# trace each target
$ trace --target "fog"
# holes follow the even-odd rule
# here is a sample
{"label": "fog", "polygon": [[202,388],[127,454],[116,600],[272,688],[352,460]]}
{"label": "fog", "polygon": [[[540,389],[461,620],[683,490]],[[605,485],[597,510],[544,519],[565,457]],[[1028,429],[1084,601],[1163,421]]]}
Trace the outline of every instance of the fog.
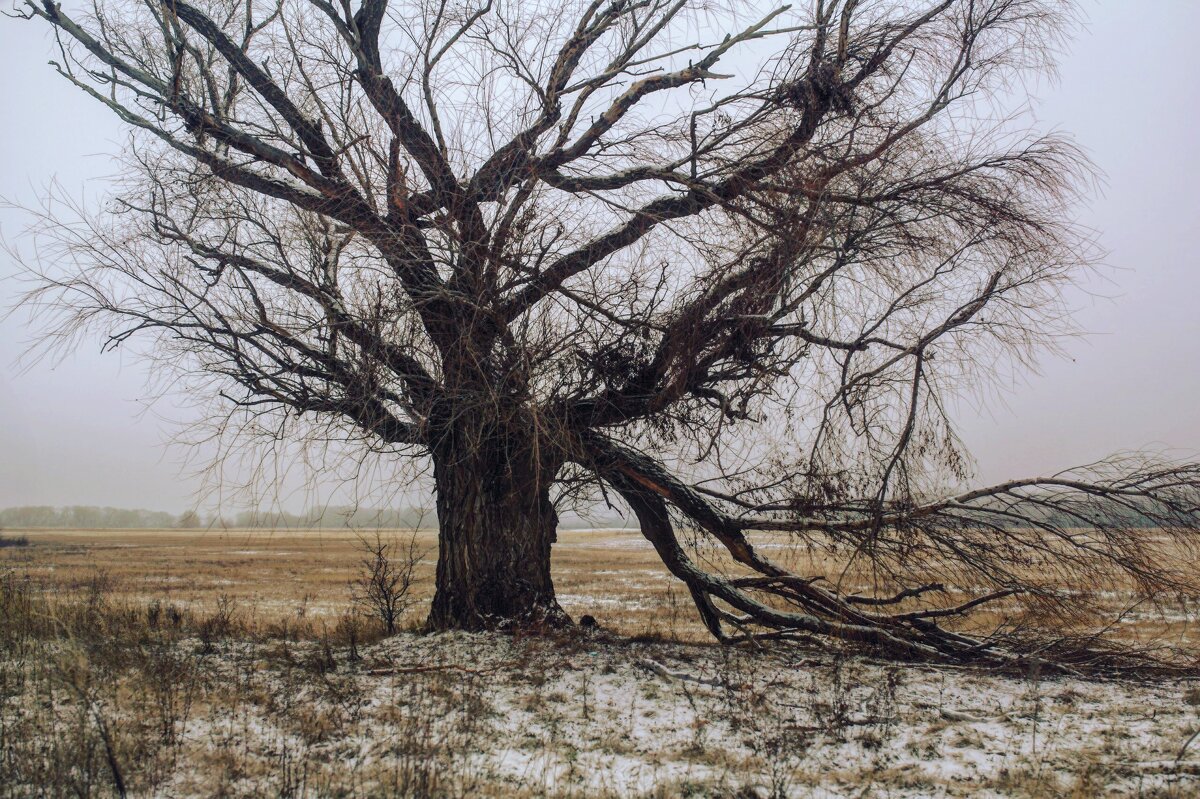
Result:
{"label": "fog", "polygon": [[[1109,267],[1070,295],[1086,337],[1064,342],[1064,357],[1045,357],[1040,371],[966,401],[959,410],[962,434],[977,461],[979,479],[990,482],[1090,462],[1118,450],[1148,447],[1181,457],[1200,453],[1200,259],[1196,244],[1200,207],[1200,153],[1196,148],[1200,119],[1200,54],[1191,41],[1200,24],[1200,3],[1160,0],[1151,4],[1112,2],[1086,6],[1089,22],[1063,53],[1059,83],[1036,86],[1032,109],[1040,127],[1072,132],[1106,177],[1091,205],[1080,209],[1080,221],[1099,232]],[[149,404],[143,364],[121,353],[100,355],[99,341],[89,341],[62,362],[21,360],[31,336],[27,315],[20,311],[0,323],[0,505],[93,504],[176,510],[191,506],[201,483],[183,448],[166,443],[189,412],[177,403]],[[0,196],[20,204],[33,204],[53,179],[72,195],[96,196],[125,135],[114,117],[56,75],[46,63],[56,49],[43,26],[0,18],[0,104],[5,122],[0,128]],[[0,308],[9,308],[22,290],[13,258],[0,253]],[[21,213],[0,209],[0,235],[19,249],[29,248],[19,235],[24,224]],[[337,501],[323,485],[313,495]]]}

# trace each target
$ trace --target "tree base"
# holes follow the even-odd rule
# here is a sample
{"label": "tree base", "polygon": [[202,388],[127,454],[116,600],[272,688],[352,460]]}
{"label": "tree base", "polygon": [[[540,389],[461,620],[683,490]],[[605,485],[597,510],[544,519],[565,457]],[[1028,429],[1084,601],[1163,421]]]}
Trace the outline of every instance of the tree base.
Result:
{"label": "tree base", "polygon": [[504,631],[537,634],[546,634],[574,628],[575,624],[571,617],[554,601],[537,604],[520,613],[507,615],[478,613],[463,615],[451,614],[432,609],[423,627],[423,632],[430,633],[452,631],[481,632],[488,631]]}

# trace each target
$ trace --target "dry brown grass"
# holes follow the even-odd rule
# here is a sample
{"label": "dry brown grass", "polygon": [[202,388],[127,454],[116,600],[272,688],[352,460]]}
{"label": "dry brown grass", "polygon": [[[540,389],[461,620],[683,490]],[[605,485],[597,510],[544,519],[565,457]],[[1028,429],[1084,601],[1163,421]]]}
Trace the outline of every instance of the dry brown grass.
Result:
{"label": "dry brown grass", "polygon": [[[845,796],[970,796],[983,789],[1002,796],[1119,796],[1136,784],[1146,796],[1183,797],[1193,788],[1194,755],[1181,758],[1198,720],[1196,689],[1169,683],[1135,686],[1047,683],[915,666],[899,668],[823,651],[662,643],[665,638],[705,640],[689,603],[633,532],[564,532],[555,555],[555,578],[569,613],[591,613],[621,636],[573,634],[555,640],[514,636],[383,636],[380,623],[351,612],[349,583],[362,559],[356,535],[342,532],[33,531],[28,546],[0,552],[0,798],[31,796],[252,796],[537,797],[805,796],[820,788]],[[646,657],[708,679],[700,684],[662,678],[644,666]],[[426,558],[416,588],[427,596],[433,564]],[[831,571],[839,564],[810,557],[802,566]],[[938,715],[946,709],[965,709],[971,721]],[[991,764],[977,772],[967,767],[985,754]],[[417,545],[432,550],[432,535],[420,533]],[[407,619],[413,625],[424,615],[418,606]]]}
{"label": "dry brown grass", "polygon": [[[235,606],[243,619],[265,624],[331,626],[351,606],[350,582],[359,576],[362,532],[320,530],[129,530],[34,530],[21,533],[30,545],[0,551],[0,566],[16,567],[50,591],[74,591],[102,573],[116,597],[139,602],[153,601],[210,611],[221,601]],[[562,531],[553,552],[553,573],[561,604],[574,617],[590,613],[605,627],[622,635],[708,641],[683,586],[670,577],[652,549],[635,530]],[[1109,633],[1129,642],[1196,649],[1196,597],[1142,597],[1120,580],[1106,584],[1066,585],[1067,590],[1094,593],[1111,614],[1125,614]],[[829,555],[765,538],[771,556],[801,575],[822,575],[846,592],[889,593],[897,587],[859,564],[852,565]],[[384,531],[383,537],[405,545],[413,535],[418,551],[425,553],[417,567],[413,589],[417,603],[407,618],[410,624],[419,619],[431,594],[437,542],[433,531]],[[1015,600],[1008,600],[959,623],[964,628],[978,631],[1035,618]],[[956,589],[930,598],[950,606],[971,597],[967,591]],[[697,557],[728,569],[729,563],[715,548],[699,548]],[[1081,628],[1093,629],[1103,619],[1083,618]]]}
{"label": "dry brown grass", "polygon": [[[26,532],[30,546],[0,554],[0,565],[20,570],[48,591],[76,591],[102,573],[115,598],[138,602],[155,601],[212,610],[220,600],[233,603],[243,617],[275,622],[298,618],[334,620],[351,605],[350,583],[359,577],[362,555],[360,533],[348,531],[178,530],[38,530]],[[651,548],[633,532],[565,531],[554,551],[554,577],[563,607],[574,616],[591,613],[608,627],[628,634],[665,633],[663,610],[674,608],[671,628],[684,637],[701,636],[702,627],[690,624],[690,600],[675,587]],[[426,553],[418,565],[413,591],[419,603],[409,616],[418,618],[431,595],[437,543],[433,531],[384,531],[382,537],[404,543],[414,536],[418,551]]]}

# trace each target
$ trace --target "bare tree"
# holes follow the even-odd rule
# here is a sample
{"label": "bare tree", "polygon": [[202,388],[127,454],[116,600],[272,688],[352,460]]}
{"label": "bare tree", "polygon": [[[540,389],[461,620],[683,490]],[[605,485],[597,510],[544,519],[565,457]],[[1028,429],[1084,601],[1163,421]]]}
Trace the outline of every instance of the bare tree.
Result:
{"label": "bare tree", "polygon": [[[964,492],[971,470],[946,411],[946,400],[992,368],[1023,367],[1042,343],[1069,329],[1061,288],[1096,259],[1091,240],[1071,222],[1071,206],[1092,172],[1066,137],[1029,133],[1007,109],[1027,78],[1048,72],[1073,10],[1057,0],[817,0],[804,9],[646,0],[553,3],[488,0],[234,1],[97,0],[85,14],[27,0],[20,14],[53,26],[61,48],[57,71],[132,126],[129,178],[105,212],[71,221],[48,209],[41,289],[31,298],[61,341],[96,326],[111,347],[141,335],[225,400],[227,412],[355,442],[389,456],[431,462],[441,539],[430,627],[478,629],[522,620],[564,621],[549,574],[558,508],[603,497],[630,508],[672,574],[686,583],[707,628],[721,641],[803,633],[863,642],[909,656],[1011,661],[1022,647],[1012,636],[977,638],[947,630],[940,621],[1019,596],[1063,613],[1083,607],[1053,590],[1070,578],[1131,580],[1146,593],[1193,588],[1162,553],[1195,533],[1200,467],[1127,460]],[[834,575],[798,576],[766,556],[759,537],[769,533],[840,554],[878,575],[880,591],[850,595]],[[948,607],[935,588],[952,584],[972,597]],[[694,557],[693,539],[723,552]]]}
{"label": "bare tree", "polygon": [[415,536],[410,539],[405,549],[401,551],[392,541],[385,541],[380,533],[376,533],[373,539],[359,538],[360,550],[363,556],[358,577],[351,585],[352,598],[355,604],[383,623],[387,635],[395,635],[399,621],[403,615],[416,601],[410,594],[417,568],[422,556],[417,548]]}

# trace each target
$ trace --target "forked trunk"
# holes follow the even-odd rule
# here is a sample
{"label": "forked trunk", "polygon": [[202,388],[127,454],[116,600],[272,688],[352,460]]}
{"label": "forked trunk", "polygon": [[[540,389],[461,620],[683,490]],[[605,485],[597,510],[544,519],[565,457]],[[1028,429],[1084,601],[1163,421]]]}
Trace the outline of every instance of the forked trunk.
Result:
{"label": "forked trunk", "polygon": [[549,499],[548,480],[527,447],[506,438],[470,442],[457,434],[434,452],[436,504],[440,530],[435,595],[427,625],[432,630],[458,629],[477,630],[522,626],[561,626],[571,622],[556,602],[550,569],[551,546],[555,538],[557,516]]}

